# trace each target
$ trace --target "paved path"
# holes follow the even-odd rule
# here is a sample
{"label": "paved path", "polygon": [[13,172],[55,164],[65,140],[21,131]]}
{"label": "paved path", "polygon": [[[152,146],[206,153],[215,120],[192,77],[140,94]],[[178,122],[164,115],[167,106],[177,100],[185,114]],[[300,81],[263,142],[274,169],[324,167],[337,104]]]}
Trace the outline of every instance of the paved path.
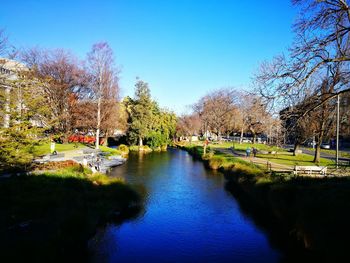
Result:
{"label": "paved path", "polygon": [[[320,154],[321,158],[323,158],[335,161],[336,159],[336,157],[335,156],[328,153],[322,152],[322,150]],[[302,148],[303,153],[314,156],[314,151],[304,148]],[[341,162],[350,163],[350,158],[344,157],[340,157],[340,154],[339,156],[339,161]]]}
{"label": "paved path", "polygon": [[122,164],[127,160],[120,155],[115,156],[111,156],[107,158],[102,154],[99,154],[99,161],[97,158],[98,154],[102,151],[86,147],[85,147],[84,148],[74,149],[76,150],[62,151],[55,155],[47,155],[42,158],[36,159],[35,162],[42,163],[49,162],[47,161],[54,162],[72,160],[83,165],[84,165],[84,158],[85,156],[88,166],[94,171],[99,171],[105,174],[109,168],[117,166]]}
{"label": "paved path", "polygon": [[254,157],[246,157],[244,153],[237,151],[235,151],[230,148],[217,148],[216,150],[223,153],[232,155],[239,158],[244,161],[250,162],[255,164],[263,166],[266,168],[268,167],[267,165],[269,162],[269,169],[271,169],[273,171],[286,171],[290,172],[294,170],[294,168],[295,167],[286,165],[274,163],[262,158]]}

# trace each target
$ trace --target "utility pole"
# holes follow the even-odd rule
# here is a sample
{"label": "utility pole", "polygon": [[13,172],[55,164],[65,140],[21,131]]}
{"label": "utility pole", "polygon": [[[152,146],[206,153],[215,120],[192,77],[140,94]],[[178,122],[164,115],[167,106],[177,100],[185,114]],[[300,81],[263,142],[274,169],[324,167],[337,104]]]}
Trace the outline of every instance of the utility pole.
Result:
{"label": "utility pole", "polygon": [[338,170],[339,160],[339,129],[340,109],[340,96],[338,93],[337,98],[337,112],[336,129],[336,166]]}

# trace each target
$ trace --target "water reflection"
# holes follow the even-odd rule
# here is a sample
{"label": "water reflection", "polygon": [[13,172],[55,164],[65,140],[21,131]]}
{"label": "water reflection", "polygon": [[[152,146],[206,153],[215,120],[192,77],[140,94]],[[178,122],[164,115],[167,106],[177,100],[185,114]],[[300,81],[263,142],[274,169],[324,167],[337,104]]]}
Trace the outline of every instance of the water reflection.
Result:
{"label": "water reflection", "polygon": [[141,156],[132,154],[126,164],[113,170],[111,176],[122,177],[128,182],[137,187],[145,194],[145,206],[143,214],[134,220],[118,225],[109,225],[98,232],[91,247],[92,255],[92,262],[245,262],[278,262],[281,256],[277,249],[271,246],[265,233],[261,230],[241,211],[240,207],[231,194],[224,190],[225,180],[221,174],[206,170],[201,162],[192,159],[188,152],[172,149],[165,153],[153,153]]}

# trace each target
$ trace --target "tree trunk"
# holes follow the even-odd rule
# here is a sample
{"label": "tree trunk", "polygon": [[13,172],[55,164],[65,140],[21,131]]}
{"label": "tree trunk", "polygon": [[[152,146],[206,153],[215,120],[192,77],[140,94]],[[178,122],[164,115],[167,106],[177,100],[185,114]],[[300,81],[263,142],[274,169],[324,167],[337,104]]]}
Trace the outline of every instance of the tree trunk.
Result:
{"label": "tree trunk", "polygon": [[101,117],[101,94],[98,99],[97,112],[97,121],[96,136],[96,140],[95,149],[99,149],[99,141],[100,133]]}
{"label": "tree trunk", "polygon": [[238,143],[242,144],[243,140],[243,135],[244,131],[243,126],[241,129],[240,142]]}
{"label": "tree trunk", "polygon": [[108,146],[108,138],[109,136],[108,129],[105,133],[105,138],[103,144],[103,146]]}
{"label": "tree trunk", "polygon": [[298,155],[297,151],[300,149],[300,145],[299,142],[295,142],[293,152],[293,156],[297,156]]}
{"label": "tree trunk", "polygon": [[143,141],[142,137],[139,137],[139,146],[142,147],[143,145]]}
{"label": "tree trunk", "polygon": [[319,163],[320,161],[321,145],[323,140],[323,136],[324,132],[322,130],[318,136],[316,136],[316,145],[314,158],[313,162],[315,163]]}
{"label": "tree trunk", "polygon": [[10,88],[9,86],[5,86],[5,97],[4,112],[5,112],[3,120],[3,127],[5,128],[9,128],[10,124]]}
{"label": "tree trunk", "polygon": [[321,147],[320,149],[320,144],[318,141],[316,145],[314,160],[312,161],[315,163],[319,163],[320,161],[320,153]]}
{"label": "tree trunk", "polygon": [[253,133],[253,144],[257,143],[256,142],[256,135],[257,134]]}

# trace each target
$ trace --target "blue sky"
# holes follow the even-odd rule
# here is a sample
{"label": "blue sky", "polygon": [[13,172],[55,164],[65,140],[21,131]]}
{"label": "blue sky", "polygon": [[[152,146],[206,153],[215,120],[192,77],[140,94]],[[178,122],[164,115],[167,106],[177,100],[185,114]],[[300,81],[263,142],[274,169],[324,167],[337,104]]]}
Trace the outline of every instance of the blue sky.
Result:
{"label": "blue sky", "polygon": [[167,107],[179,113],[187,112],[187,106],[195,102],[209,91],[224,87],[249,88],[252,76],[261,62],[287,50],[293,39],[291,26],[296,16],[296,11],[289,0],[252,0],[248,1],[222,0],[99,0],[73,1],[13,0],[2,1],[0,12],[0,28],[5,28],[11,42],[17,47],[39,46],[49,48],[67,48],[82,59],[94,43],[106,40],[114,50],[117,64],[121,70],[120,81],[123,96],[133,94],[136,76],[149,83],[152,94],[162,107]]}

